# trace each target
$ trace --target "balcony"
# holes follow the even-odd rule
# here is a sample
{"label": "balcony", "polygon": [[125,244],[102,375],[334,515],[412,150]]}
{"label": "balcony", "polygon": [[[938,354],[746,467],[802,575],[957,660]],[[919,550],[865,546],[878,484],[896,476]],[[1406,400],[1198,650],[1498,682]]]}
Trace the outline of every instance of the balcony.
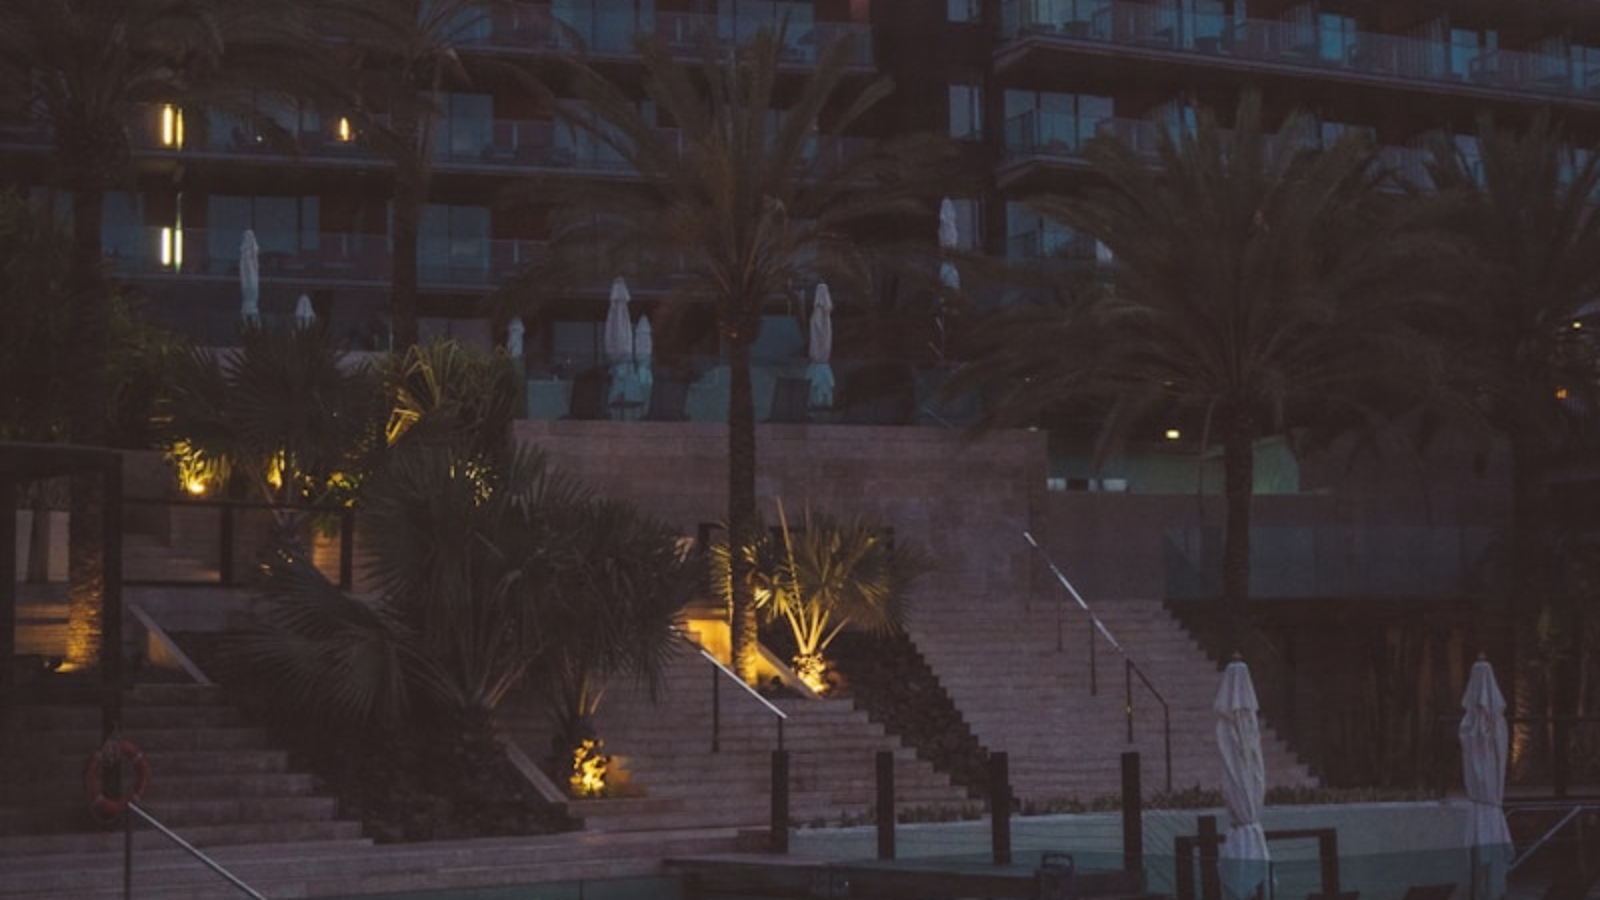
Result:
{"label": "balcony", "polygon": [[[331,233],[279,234],[259,229],[256,234],[260,247],[260,276],[264,292],[276,283],[303,289],[317,286],[386,285],[390,279],[393,254],[388,236]],[[107,259],[116,275],[141,278],[238,279],[240,232],[165,228],[111,229],[103,236]],[[425,289],[487,290],[542,257],[544,243],[530,240],[484,239],[431,240],[425,236],[419,241],[419,285]]]}
{"label": "balcony", "polygon": [[[1015,184],[1042,166],[1076,168],[1083,166],[1083,148],[1090,136],[1106,136],[1122,141],[1143,160],[1153,165],[1159,163],[1160,123],[1150,120],[1115,117],[1091,120],[1080,117],[1041,115],[1030,110],[1007,121],[1005,129],[1005,156],[997,178],[1002,187]],[[1404,184],[1429,190],[1433,181],[1428,173],[1429,151],[1420,147],[1385,145],[1377,148],[1378,162]],[[1280,134],[1269,143],[1269,152],[1276,154],[1305,146],[1305,142]],[[1041,255],[1025,252],[1025,248],[1012,247],[1008,249],[1012,258]],[[1471,146],[1476,146],[1471,138],[1463,138]],[[1225,130],[1222,135],[1225,141],[1229,135]],[[1477,169],[1481,180],[1481,164]]]}
{"label": "balcony", "polygon": [[[557,20],[546,5],[514,4],[509,9],[497,10],[464,27],[457,42],[465,49],[502,53],[525,54],[576,52],[600,59],[637,59],[634,38],[642,33],[655,36],[682,58],[696,57],[706,46],[728,46],[746,40],[760,28],[776,29],[780,23],[770,18],[684,13],[611,13],[593,10],[580,11],[571,22]],[[789,23],[781,59],[786,64],[800,67],[815,66],[820,48],[845,38],[854,40],[849,66],[865,70],[874,68],[870,26],[836,22]]]}
{"label": "balcony", "polygon": [[1434,86],[1447,86],[1544,95],[1600,103],[1600,65],[1591,65],[1592,53],[1571,55],[1500,50],[1478,54],[1463,70],[1452,62],[1449,43],[1382,33],[1322,30],[1317,23],[1262,19],[1242,19],[1177,11],[1172,5],[1113,0],[1006,0],[1002,8],[1002,41],[997,50],[997,68],[1002,69],[1041,48],[1131,48],[1154,52],[1170,59],[1211,60],[1218,64],[1249,63]]}

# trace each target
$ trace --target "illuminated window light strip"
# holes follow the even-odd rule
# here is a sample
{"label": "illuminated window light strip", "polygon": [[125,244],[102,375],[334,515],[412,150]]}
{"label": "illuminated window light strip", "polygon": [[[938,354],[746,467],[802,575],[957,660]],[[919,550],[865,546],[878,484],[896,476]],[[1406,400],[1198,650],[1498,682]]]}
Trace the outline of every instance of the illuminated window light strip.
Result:
{"label": "illuminated window light strip", "polygon": [[166,147],[181,148],[184,142],[184,125],[182,111],[173,105],[163,105],[161,123],[161,144]]}

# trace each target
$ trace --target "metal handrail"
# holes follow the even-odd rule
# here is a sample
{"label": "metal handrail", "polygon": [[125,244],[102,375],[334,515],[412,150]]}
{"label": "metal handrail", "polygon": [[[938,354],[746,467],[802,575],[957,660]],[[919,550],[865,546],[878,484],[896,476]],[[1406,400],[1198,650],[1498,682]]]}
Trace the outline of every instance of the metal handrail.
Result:
{"label": "metal handrail", "polygon": [[[1135,675],[1162,709],[1166,791],[1172,791],[1172,766],[1170,706],[1149,678],[1116,639],[1107,626],[1103,623],[1030,532],[1024,529],[1022,536],[1040,555],[1056,579],[1068,592],[1089,618],[1094,628],[1089,633],[1091,695],[1097,694],[1097,679],[1094,634],[1098,631],[1113,649],[1123,656],[1125,664],[1125,706],[1128,744],[1133,742],[1134,717],[1133,680]],[[1058,615],[1058,650],[1061,649],[1061,621]]]}
{"label": "metal handrail", "polygon": [[[130,802],[127,809],[155,828],[163,835],[241,891],[256,900],[268,900],[265,896],[240,879],[214,860],[162,823],[136,803]],[[131,856],[131,838],[128,852]]]}
{"label": "metal handrail", "polygon": [[747,684],[734,672],[725,665],[713,654],[707,650],[687,634],[680,631],[679,636],[688,643],[705,659],[714,666],[712,683],[713,695],[713,727],[711,752],[720,752],[720,680],[717,676],[721,674],[733,682],[761,704],[776,717],[777,733],[777,750],[784,750],[784,723],[788,717],[782,710]]}
{"label": "metal handrail", "polygon": [[[1510,864],[1507,870],[1508,875],[1513,872],[1530,858],[1533,854],[1547,843],[1564,827],[1583,812],[1600,808],[1591,804],[1580,804],[1574,806],[1553,826],[1518,855]],[[1507,814],[1514,814],[1517,810],[1512,810]]]}

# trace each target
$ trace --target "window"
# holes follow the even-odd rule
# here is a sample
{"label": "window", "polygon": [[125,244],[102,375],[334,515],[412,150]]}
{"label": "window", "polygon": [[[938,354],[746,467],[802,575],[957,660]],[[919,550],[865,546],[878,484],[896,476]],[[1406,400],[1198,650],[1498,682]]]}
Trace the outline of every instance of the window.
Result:
{"label": "window", "polygon": [[137,193],[125,192],[108,192],[103,195],[102,214],[102,250],[104,255],[120,259],[149,261],[154,258],[153,252],[146,254],[146,248],[152,248],[155,237],[145,226],[143,196]]}
{"label": "window", "polygon": [[424,281],[455,283],[463,282],[476,283],[484,281],[488,276],[490,221],[490,210],[483,206],[428,204],[423,209],[418,228],[418,262],[420,279]]}
{"label": "window", "polygon": [[1110,97],[1042,92],[1007,90],[1004,98],[1006,118],[1005,142],[1008,149],[1067,155],[1074,154],[1113,117],[1113,102]]}
{"label": "window", "polygon": [[433,124],[432,149],[437,160],[479,161],[493,140],[493,101],[491,96],[486,94],[444,93],[439,99],[439,114]]}
{"label": "window", "polygon": [[208,199],[206,241],[209,272],[226,273],[238,259],[241,235],[246,228],[254,231],[262,256],[263,276],[274,266],[294,264],[305,252],[318,250],[320,242],[320,203],[318,197],[273,196],[261,197],[214,195]]}
{"label": "window", "polygon": [[981,140],[983,130],[982,101],[982,90],[979,84],[950,84],[949,89],[949,136],[961,140]]}
{"label": "window", "polygon": [[982,7],[981,0],[947,0],[947,21],[961,23],[976,23],[982,21]]}
{"label": "window", "polygon": [[1094,241],[1086,241],[1069,227],[1041,216],[1025,203],[1011,201],[1006,204],[1007,259],[1013,261],[1034,260],[1052,257],[1093,258]]}
{"label": "window", "polygon": [[590,52],[617,53],[631,52],[633,35],[640,33],[653,33],[655,29],[655,0],[554,0],[552,8],[553,18],[574,30]]}

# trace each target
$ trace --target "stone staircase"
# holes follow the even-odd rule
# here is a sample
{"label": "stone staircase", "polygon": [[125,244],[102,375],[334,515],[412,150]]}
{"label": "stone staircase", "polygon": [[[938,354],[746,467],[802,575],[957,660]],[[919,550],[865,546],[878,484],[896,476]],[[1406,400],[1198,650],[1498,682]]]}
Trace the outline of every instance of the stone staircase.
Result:
{"label": "stone staircase", "polygon": [[[597,716],[596,729],[625,780],[624,796],[572,802],[569,811],[583,819],[587,830],[606,832],[717,826],[760,830],[770,825],[771,752],[778,747],[778,717],[712,666],[687,643],[671,662],[655,701],[644,688],[630,684],[612,685]],[[787,717],[783,724],[783,745],[790,753],[790,822],[801,824],[860,822],[875,806],[875,759],[880,750],[894,753],[897,806],[901,811],[942,809],[953,812],[973,805],[964,791],[847,701],[792,698],[773,700]],[[531,755],[550,747],[550,730],[526,696],[516,699],[513,735]],[[713,752],[713,677],[720,678],[717,747]]]}
{"label": "stone staircase", "polygon": [[[1072,602],[1059,607],[1053,598],[1000,598],[978,610],[963,597],[931,591],[919,597],[911,635],[979,740],[991,751],[1006,751],[1013,791],[1022,801],[1043,804],[1067,798],[1087,800],[1116,795],[1120,789],[1120,754],[1133,749],[1141,754],[1141,783],[1145,794],[1166,790],[1166,736],[1162,708],[1136,674],[1132,677],[1133,737],[1128,736],[1128,674],[1121,655],[1096,633],[1095,668],[1091,676],[1088,617]],[[1098,603],[1093,610],[1165,702],[1170,723],[1171,789],[1220,789],[1221,776],[1212,706],[1220,679],[1218,669],[1158,601],[1123,600]],[[1307,786],[1316,782],[1266,726],[1263,730],[1268,786]]]}

